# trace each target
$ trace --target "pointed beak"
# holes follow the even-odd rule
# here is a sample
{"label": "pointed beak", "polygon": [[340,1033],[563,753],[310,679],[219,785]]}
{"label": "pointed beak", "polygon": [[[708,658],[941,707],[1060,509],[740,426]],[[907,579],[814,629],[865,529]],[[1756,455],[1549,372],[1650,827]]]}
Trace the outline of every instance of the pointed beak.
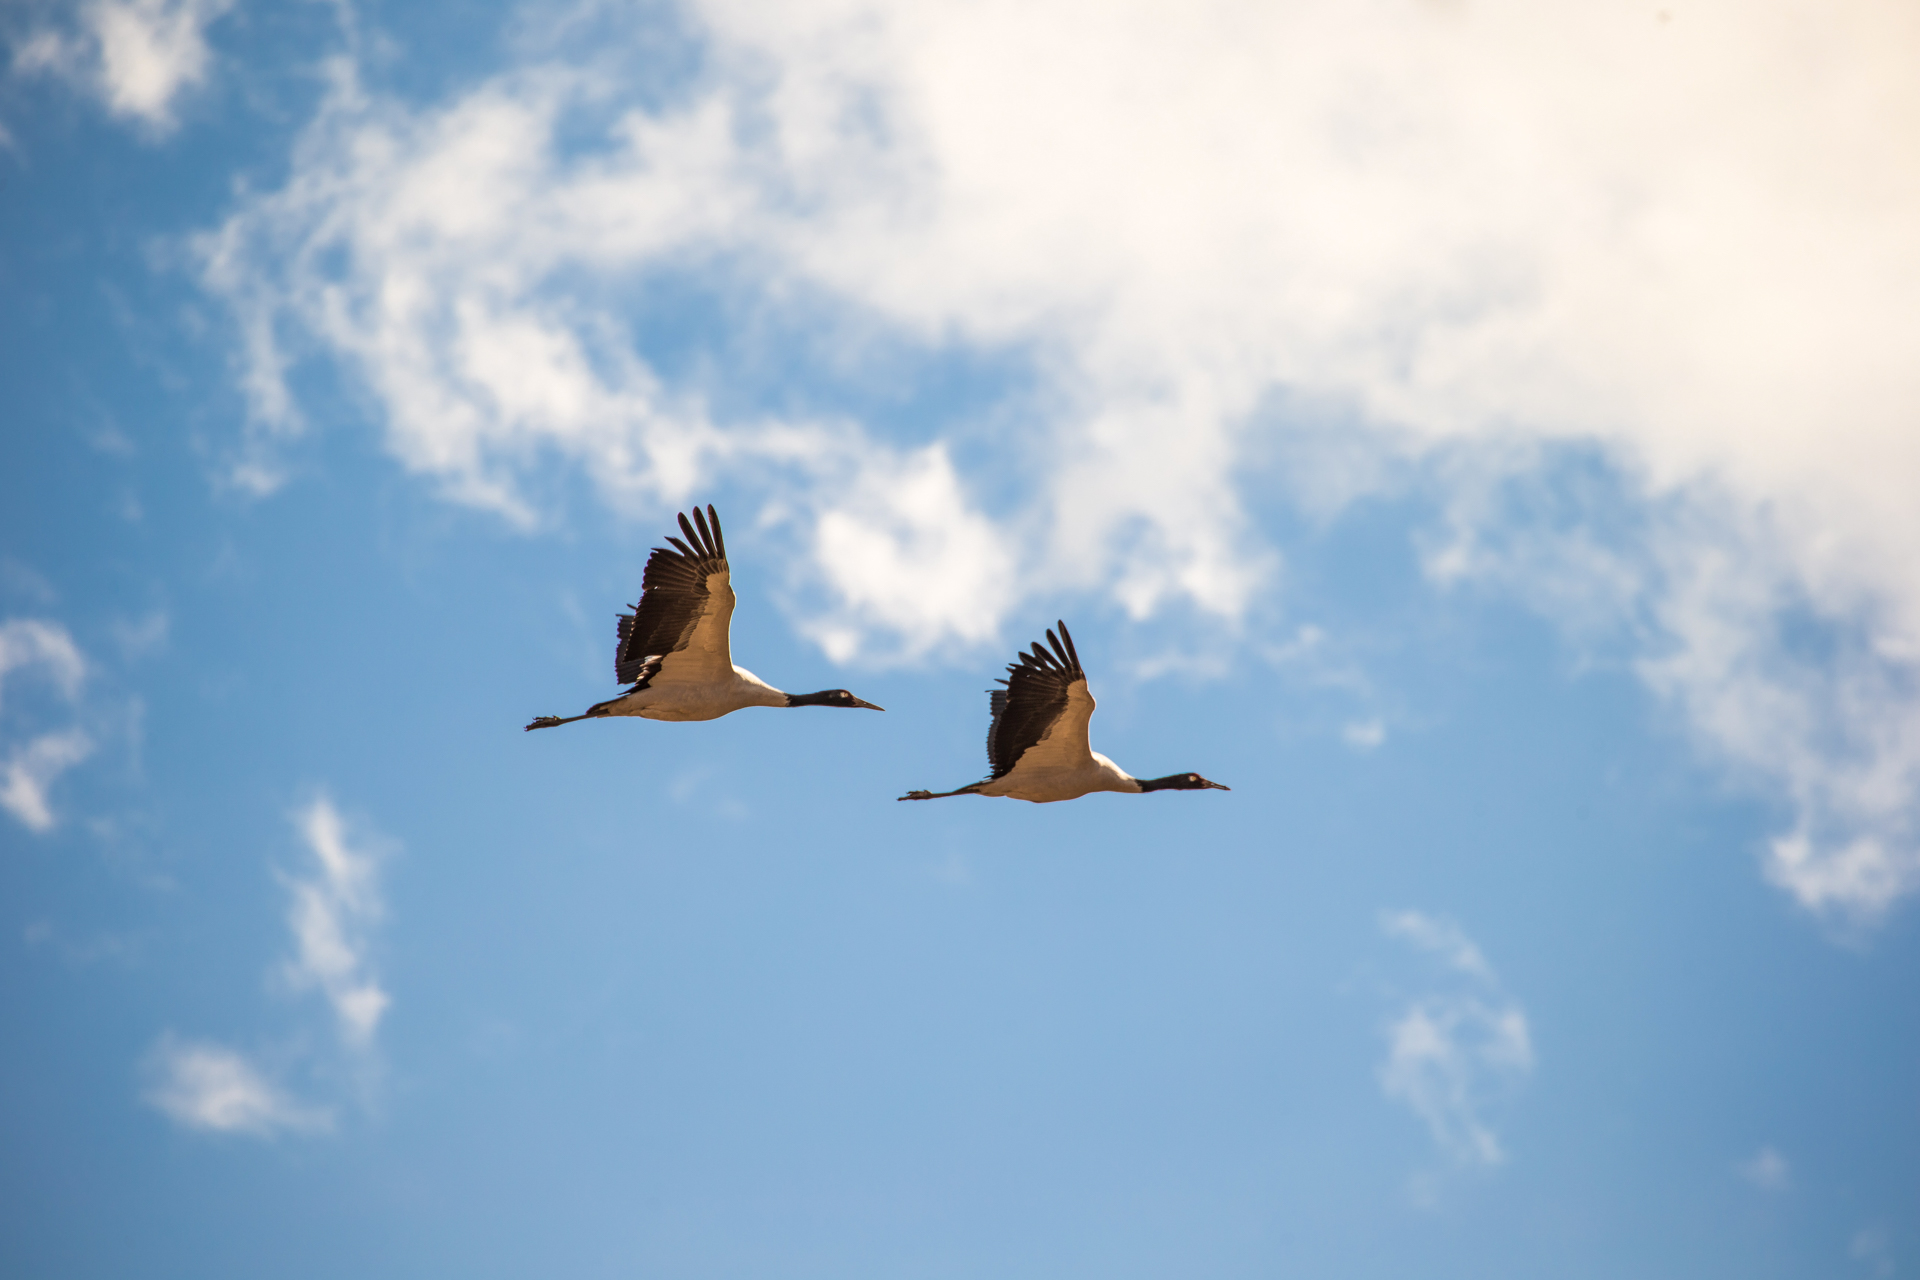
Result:
{"label": "pointed beak", "polygon": [[879,706],[855,697],[852,701],[856,707],[881,711],[886,709]]}
{"label": "pointed beak", "polygon": [[1230,787],[1216,782],[1208,781],[1206,785],[1207,789],[1218,789],[1224,791],[1231,791]]}

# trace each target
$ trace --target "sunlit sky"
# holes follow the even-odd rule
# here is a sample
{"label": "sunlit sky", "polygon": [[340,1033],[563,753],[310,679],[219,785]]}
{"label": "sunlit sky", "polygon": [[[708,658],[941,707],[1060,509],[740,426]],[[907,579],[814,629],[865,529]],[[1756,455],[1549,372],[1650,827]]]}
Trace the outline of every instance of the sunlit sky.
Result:
{"label": "sunlit sky", "polygon": [[[922,0],[553,4],[27,0],[0,11],[0,726],[0,1270],[9,1276],[1128,1277],[1884,1277],[1920,1264],[1920,267],[1920,10],[1897,2],[932,3]],[[790,692],[845,686],[888,711],[748,710],[709,724],[522,725],[612,696],[613,621],[679,511],[712,502],[727,524],[737,662]],[[982,777],[990,682],[1058,617],[1070,623],[1097,699],[1093,745],[1141,777],[1195,769],[1233,791],[896,804]]]}

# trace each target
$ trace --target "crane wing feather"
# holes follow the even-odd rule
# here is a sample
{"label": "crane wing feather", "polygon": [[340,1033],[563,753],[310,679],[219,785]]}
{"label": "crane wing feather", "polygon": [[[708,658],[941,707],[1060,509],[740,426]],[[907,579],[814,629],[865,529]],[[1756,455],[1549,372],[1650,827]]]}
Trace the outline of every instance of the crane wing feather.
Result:
{"label": "crane wing feather", "polygon": [[1059,639],[1050,629],[1046,635],[1052,651],[1037,642],[1009,667],[1004,689],[989,691],[993,718],[987,737],[992,780],[1006,776],[1029,753],[1049,764],[1074,765],[1090,753],[1088,726],[1095,704],[1064,622],[1058,623]]}
{"label": "crane wing feather", "polygon": [[640,601],[617,618],[616,679],[643,689],[660,678],[723,679],[732,673],[728,634],[735,601],[717,514],[710,505],[703,514],[696,508],[693,522],[683,512],[677,520],[686,540],[668,535],[672,548],[654,548],[646,564]]}

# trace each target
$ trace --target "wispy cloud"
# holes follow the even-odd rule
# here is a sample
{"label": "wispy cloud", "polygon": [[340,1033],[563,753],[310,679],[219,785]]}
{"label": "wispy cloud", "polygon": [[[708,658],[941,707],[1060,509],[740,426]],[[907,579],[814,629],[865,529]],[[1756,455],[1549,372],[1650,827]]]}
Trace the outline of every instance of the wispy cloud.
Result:
{"label": "wispy cloud", "polygon": [[1388,936],[1405,941],[1442,962],[1447,968],[1490,985],[1498,983],[1494,973],[1477,946],[1451,921],[1410,910],[1382,912],[1381,928]]}
{"label": "wispy cloud", "polygon": [[61,774],[90,755],[94,744],[84,730],[73,729],[37,736],[12,748],[0,770],[0,804],[31,831],[44,832],[52,829],[57,820],[48,796],[51,786]]}
{"label": "wispy cloud", "polygon": [[1492,1108],[1533,1070],[1534,1058],[1527,1018],[1520,1005],[1505,994],[1494,971],[1474,943],[1452,922],[1413,911],[1396,911],[1381,915],[1382,931],[1415,947],[1441,968],[1439,988],[1409,1000],[1387,1026],[1388,1055],[1377,1071],[1381,1086],[1387,1097],[1407,1105],[1427,1126],[1437,1146],[1460,1165],[1491,1166],[1503,1163],[1507,1155],[1488,1117]]}
{"label": "wispy cloud", "polygon": [[[278,970],[279,977],[293,990],[317,990],[329,1006],[345,1072],[364,1096],[379,1074],[374,1037],[391,1002],[372,961],[373,929],[385,913],[378,868],[389,843],[372,832],[352,829],[329,798],[322,794],[292,816],[311,862],[299,872],[283,876],[291,898],[288,920],[294,953]],[[258,1057],[214,1042],[181,1040],[168,1032],[150,1053],[148,1101],[185,1127],[267,1136],[285,1132],[318,1132],[332,1128],[337,1108],[300,1099],[260,1065]],[[311,1067],[318,1053],[306,1046],[282,1056],[288,1068]]]}
{"label": "wispy cloud", "polygon": [[1765,874],[1808,909],[1849,922],[1870,923],[1920,884],[1920,663],[1920,630],[1909,635],[1895,613],[1907,602],[1856,600],[1857,611],[1809,596],[1832,585],[1755,567],[1746,546],[1718,537],[1667,551],[1669,589],[1656,603],[1670,637],[1666,652],[1643,659],[1642,674],[1684,710],[1696,735],[1744,775],[1784,793],[1794,811],[1793,829],[1768,843]]}
{"label": "wispy cloud", "polygon": [[[1628,637],[1647,685],[1683,712],[1704,750],[1793,804],[1768,874],[1813,910],[1870,917],[1920,883],[1920,507],[1909,496],[1920,462],[1910,300],[1920,288],[1920,85],[1904,62],[1920,17],[1902,5],[1840,4],[1810,39],[1788,0],[1704,0],[1674,23],[1609,3],[1426,5],[1176,3],[956,6],[925,0],[694,1],[685,7],[705,68],[664,100],[619,33],[582,18],[592,46],[543,45],[521,65],[424,106],[370,93],[346,60],[281,189],[250,194],[202,244],[208,284],[233,303],[256,430],[234,478],[263,491],[279,482],[275,447],[302,427],[288,372],[307,353],[338,362],[372,394],[394,456],[456,498],[537,525],[539,479],[555,458],[586,471],[615,506],[653,511],[723,477],[749,477],[797,527],[798,575],[828,590],[806,629],[836,657],[976,645],[1033,593],[1099,592],[1136,618],[1181,605],[1244,621],[1277,562],[1252,534],[1256,505],[1288,500],[1324,521],[1361,495],[1417,476],[1449,500],[1432,579],[1503,581],[1576,631],[1610,626]],[[725,373],[749,371],[769,330],[822,363],[898,376],[885,351],[1009,356],[1026,372],[990,409],[928,441],[894,442],[876,425],[724,401]],[[1559,466],[1569,448],[1600,460],[1638,516],[1618,527],[1585,518],[1541,541],[1536,514],[1479,498]],[[691,363],[650,359],[637,327],[667,278],[707,295],[725,331]],[[1273,483],[1251,462],[1310,437],[1324,462]],[[1840,639],[1832,651],[1794,641],[1803,621]]]}
{"label": "wispy cloud", "polygon": [[60,623],[37,619],[12,619],[0,624],[0,692],[9,674],[17,670],[36,667],[49,677],[69,700],[77,697],[87,673],[87,663],[68,631]]}
{"label": "wispy cloud", "polygon": [[345,822],[328,797],[316,798],[295,820],[314,861],[309,874],[287,878],[292,900],[289,923],[297,948],[284,973],[296,987],[319,989],[332,1008],[342,1042],[355,1051],[369,1049],[390,1000],[374,970],[369,955],[371,930],[385,912],[377,878],[377,852],[363,841],[358,849],[348,841]]}
{"label": "wispy cloud", "polygon": [[1342,740],[1355,750],[1370,751],[1385,743],[1387,735],[1384,723],[1377,718],[1351,722],[1341,729]]}
{"label": "wispy cloud", "polygon": [[[0,805],[31,831],[46,832],[57,823],[48,792],[61,774],[90,755],[95,745],[90,735],[79,726],[26,735],[8,744],[0,772]],[[77,703],[88,672],[87,662],[64,625],[43,619],[12,619],[0,624],[0,699],[15,673],[43,676],[67,704]]]}
{"label": "wispy cloud", "polygon": [[146,1099],[184,1128],[267,1137],[286,1132],[311,1133],[331,1128],[332,1113],[297,1102],[243,1055],[217,1044],[179,1040],[170,1034],[163,1037],[150,1054],[146,1066],[149,1082]]}
{"label": "wispy cloud", "polygon": [[182,93],[206,81],[211,59],[205,36],[207,26],[230,8],[234,0],[87,0],[76,11],[76,30],[39,29],[15,46],[12,63],[17,72],[51,72],[84,87],[97,95],[112,114],[135,122],[158,136],[175,128],[174,105]]}

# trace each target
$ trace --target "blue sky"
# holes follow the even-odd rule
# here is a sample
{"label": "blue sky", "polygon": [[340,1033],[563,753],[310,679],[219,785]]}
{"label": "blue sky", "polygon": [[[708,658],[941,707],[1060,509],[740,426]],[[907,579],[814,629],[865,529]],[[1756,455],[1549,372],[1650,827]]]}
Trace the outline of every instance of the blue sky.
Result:
{"label": "blue sky", "polygon": [[[1897,1276],[1920,1266],[1920,727],[1920,382],[1910,301],[1920,283],[1920,26],[1902,5],[1166,4],[410,5],[105,0],[12,6],[0,19],[0,383],[0,977],[13,1050],[0,1059],[0,1268],[15,1276]],[[740,594],[734,656],[789,691],[848,686],[887,714],[749,711],[706,725],[519,726],[609,696],[611,622],[678,509],[720,508]],[[1094,745],[1139,775],[1198,769],[1233,792],[896,805],[894,795],[979,777],[990,678],[1058,616],[1070,621],[1099,699]]]}

